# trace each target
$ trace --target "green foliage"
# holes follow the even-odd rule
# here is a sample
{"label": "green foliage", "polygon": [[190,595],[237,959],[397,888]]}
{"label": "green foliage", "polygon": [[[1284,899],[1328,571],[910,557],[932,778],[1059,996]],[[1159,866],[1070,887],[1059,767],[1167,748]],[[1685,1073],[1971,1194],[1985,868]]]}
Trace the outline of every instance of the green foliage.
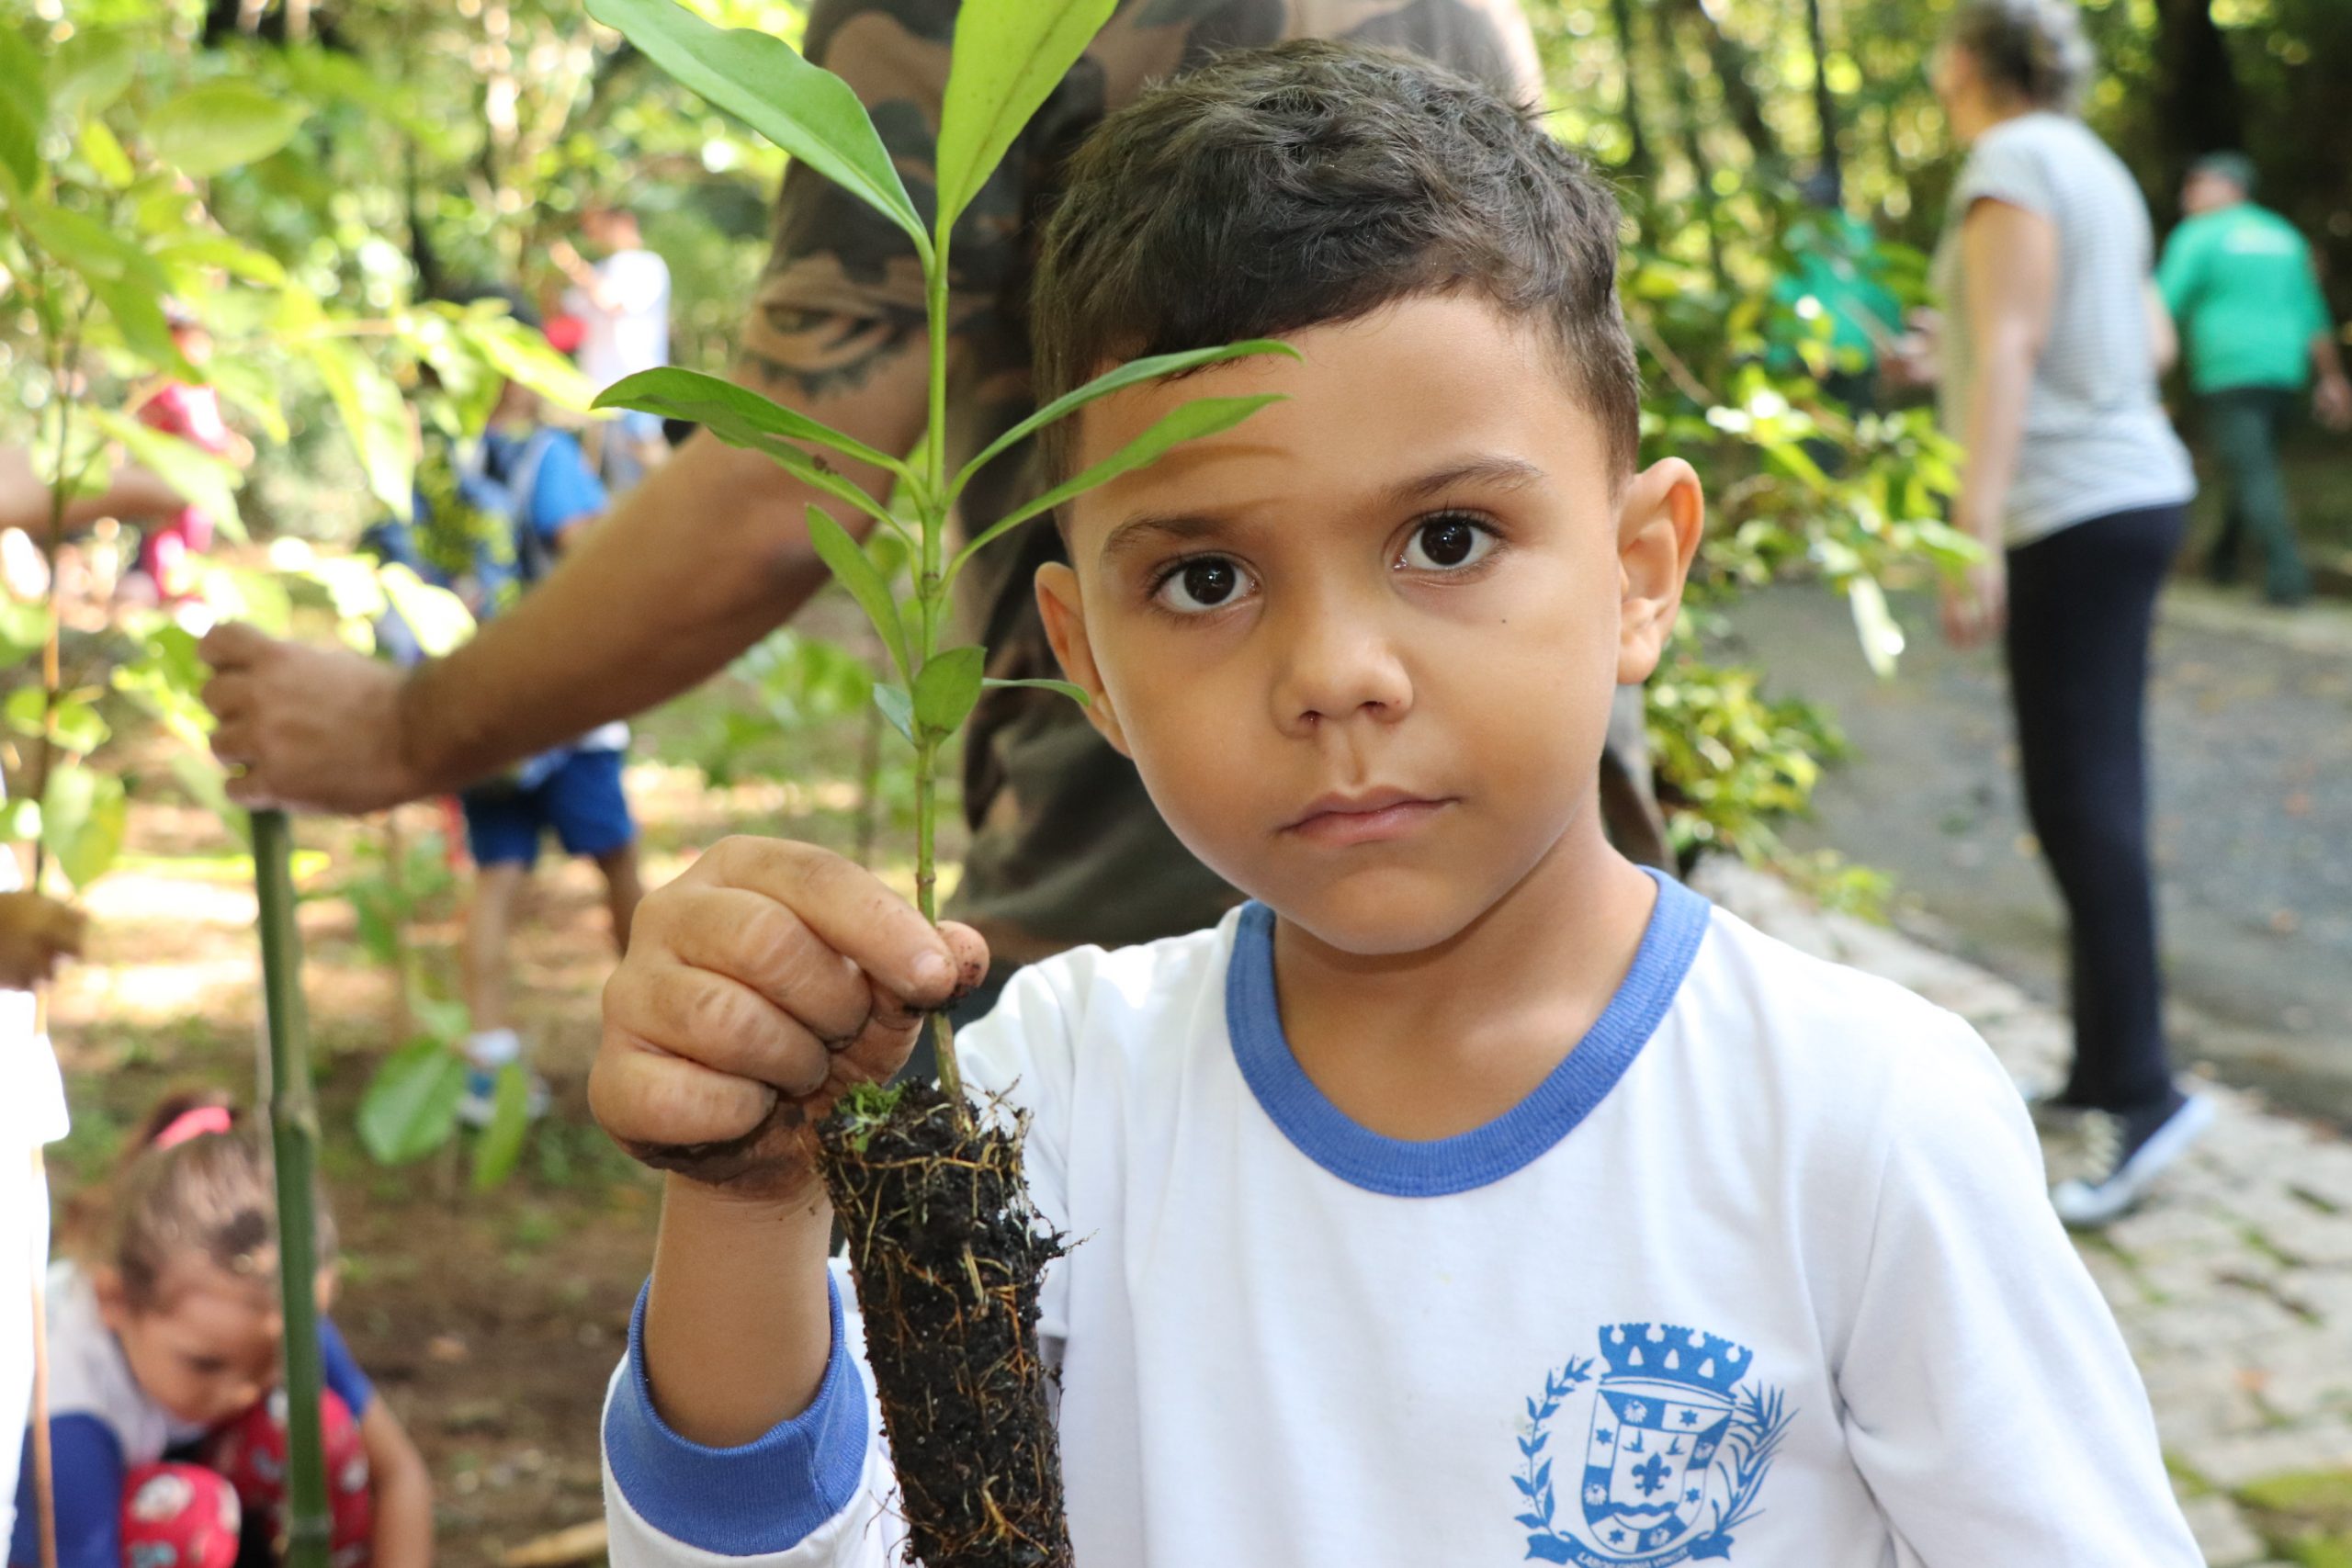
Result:
{"label": "green foliage", "polygon": [[966,0],[957,12],[953,45],[955,67],[945,92],[936,152],[937,227],[943,251],[954,224],[999,164],[1019,131],[1037,111],[1112,13],[1115,0]]}
{"label": "green foliage", "polygon": [[455,1134],[457,1109],[464,1094],[468,1068],[464,1058],[441,1041],[427,1037],[413,1041],[388,1058],[371,1081],[358,1107],[357,1126],[364,1145],[377,1161],[389,1165],[407,1164],[441,1147]]}
{"label": "green foliage", "polygon": [[307,105],[265,92],[246,83],[217,79],[196,85],[158,107],[145,120],[144,134],[156,158],[193,178],[209,177],[268,156],[288,141],[310,113]]}
{"label": "green foliage", "polygon": [[778,147],[871,206],[906,231],[928,261],[930,241],[887,149],[854,90],[838,77],[808,63],[784,40],[750,29],[717,29],[673,0],[590,0],[590,14],[619,30],[675,80],[742,119]]}

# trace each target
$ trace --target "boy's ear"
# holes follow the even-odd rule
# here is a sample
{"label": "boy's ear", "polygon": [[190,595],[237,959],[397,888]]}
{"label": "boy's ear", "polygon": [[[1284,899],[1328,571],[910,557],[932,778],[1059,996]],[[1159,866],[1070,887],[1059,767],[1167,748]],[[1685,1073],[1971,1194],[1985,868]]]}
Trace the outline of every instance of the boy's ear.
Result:
{"label": "boy's ear", "polygon": [[1678,617],[1684,584],[1704,527],[1704,496],[1694,469],[1683,459],[1666,457],[1627,481],[1620,500],[1618,535],[1621,584],[1621,633],[1618,683],[1637,684],[1653,673]]}
{"label": "boy's ear", "polygon": [[1035,596],[1047,636],[1066,678],[1089,694],[1085,713],[1096,729],[1124,756],[1132,756],[1096,663],[1087,632],[1077,575],[1070,567],[1058,561],[1041,564],[1035,579]]}

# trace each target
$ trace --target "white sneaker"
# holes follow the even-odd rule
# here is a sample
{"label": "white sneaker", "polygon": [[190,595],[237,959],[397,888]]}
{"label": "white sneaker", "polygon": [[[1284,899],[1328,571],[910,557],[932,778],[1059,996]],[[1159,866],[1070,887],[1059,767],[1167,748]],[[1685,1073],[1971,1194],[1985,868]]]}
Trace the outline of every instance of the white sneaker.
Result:
{"label": "white sneaker", "polygon": [[[498,1072],[478,1066],[469,1069],[465,1091],[456,1110],[457,1119],[464,1125],[477,1129],[486,1128],[494,1120]],[[535,1073],[526,1070],[526,1118],[534,1122],[544,1116],[550,1105],[550,1091],[546,1082]]]}
{"label": "white sneaker", "polygon": [[2092,1110],[2080,1115],[2078,1127],[2089,1169],[2086,1176],[2060,1182],[2052,1191],[2052,1203],[2063,1222],[2071,1226],[2095,1227],[2106,1224],[2132,1209],[2161,1173],[2184,1153],[2212,1122],[2217,1109],[2209,1096],[2177,1093],[2175,1102],[2158,1111],[2132,1114]]}

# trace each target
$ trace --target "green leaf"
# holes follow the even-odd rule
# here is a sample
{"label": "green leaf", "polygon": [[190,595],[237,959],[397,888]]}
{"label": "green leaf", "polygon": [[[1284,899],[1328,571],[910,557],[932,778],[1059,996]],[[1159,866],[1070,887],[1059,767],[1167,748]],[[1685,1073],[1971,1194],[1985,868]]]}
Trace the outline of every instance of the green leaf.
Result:
{"label": "green leaf", "polygon": [[1298,359],[1296,349],[1279,341],[1261,338],[1212,348],[1155,356],[1130,361],[1065,394],[1020,422],[963,467],[950,490],[950,500],[958,495],[978,470],[1021,441],[1093,401],[1133,386],[1231,359],[1273,353]]}
{"label": "green leaf", "polygon": [[595,408],[624,407],[695,421],[728,445],[764,453],[803,482],[886,524],[890,521],[887,509],[826,461],[795,444],[798,440],[817,441],[844,454],[899,472],[903,465],[858,441],[721,378],[692,371],[662,368],[626,377],[597,396]]}
{"label": "green leaf", "polygon": [[465,342],[503,377],[521,384],[566,411],[583,412],[594,406],[594,387],[571,360],[550,346],[542,333],[504,314],[485,314],[479,307],[469,311],[459,328]]}
{"label": "green leaf", "polygon": [[51,711],[50,720],[58,747],[76,755],[85,755],[103,744],[110,733],[109,728],[95,707],[86,699],[71,695],[61,695]]}
{"label": "green leaf", "polygon": [[873,688],[873,701],[895,729],[911,744],[919,744],[916,739],[912,700],[904,687],[892,683],[877,682]]}
{"label": "green leaf", "polygon": [[311,113],[303,102],[273,95],[243,83],[220,79],[196,86],[173,98],[149,117],[144,127],[147,140],[156,157],[193,177],[203,178],[264,158],[282,148]]}
{"label": "green leaf", "polygon": [[39,145],[40,130],[46,118],[48,98],[41,59],[11,20],[0,18],[0,181],[11,195],[21,197],[36,188],[40,170]]}
{"label": "green leaf", "polygon": [[159,264],[180,279],[182,293],[198,292],[191,285],[201,285],[203,271],[215,268],[265,288],[277,288],[286,282],[285,267],[273,256],[223,235],[198,234],[164,242],[153,252]]}
{"label": "green leaf", "polygon": [[492,1117],[475,1148],[470,1185],[476,1192],[485,1192],[499,1187],[512,1175],[521,1154],[529,1122],[529,1084],[526,1071],[518,1061],[502,1066],[496,1077]]}
{"label": "green leaf", "polygon": [[126,152],[104,121],[94,118],[85,123],[77,136],[77,145],[84,157],[105,184],[118,190],[128,188],[136,179],[136,172]]}
{"label": "green leaf", "polygon": [[52,58],[51,110],[62,115],[84,117],[85,129],[130,85],[137,60],[133,40],[128,33],[80,28],[58,48]]}
{"label": "green leaf", "polygon": [[589,0],[590,16],[620,31],[673,78],[719,108],[737,116],[774,143],[891,219],[914,241],[919,255],[928,262],[932,245],[888,152],[855,92],[837,75],[810,64],[782,40],[747,29],[718,29],[672,0]]}
{"label": "green leaf", "polygon": [[169,282],[160,266],[143,250],[86,215],[46,202],[29,201],[19,204],[18,216],[48,255],[76,272],[101,303],[129,349],[153,366],[192,375],[173,342],[162,305]]}
{"label": "green leaf", "polygon": [[817,443],[853,459],[907,478],[904,462],[857,439],[722,378],[684,369],[661,368],[633,374],[605,389],[594,400],[594,408],[625,407],[702,423],[734,446],[761,446],[753,437],[763,436]]}
{"label": "green leaf", "polygon": [[1177,445],[1228,430],[1269,404],[1283,400],[1279,393],[1241,397],[1200,399],[1177,407],[1118,452],[1017,509],[977,536],[959,552],[948,570],[951,580],[979,549],[1016,526],[1125,473],[1149,465]]}
{"label": "green leaf", "polygon": [[378,581],[389,604],[406,624],[422,649],[434,657],[444,656],[467,640],[475,629],[474,618],[456,593],[425,582],[408,567],[392,562],[378,569]]}
{"label": "green leaf", "polygon": [[1027,678],[1010,680],[985,678],[982,682],[983,689],[1034,688],[1053,691],[1078,703],[1081,706],[1091,705],[1091,696],[1084,688],[1067,681],[1045,678]]}
{"label": "green leaf", "polygon": [[40,839],[42,828],[40,803],[28,797],[17,797],[0,803],[0,841],[12,844],[32,842]]}
{"label": "green leaf", "polygon": [[219,393],[256,422],[272,444],[284,445],[291,434],[279,398],[279,374],[243,356],[220,352],[204,368],[207,378]]}
{"label": "green leaf", "polygon": [[28,684],[11,692],[0,705],[0,717],[4,717],[7,728],[20,735],[36,739],[42,734],[46,706],[46,697],[43,689],[36,684]]}
{"label": "green leaf", "polygon": [[[52,773],[52,788],[45,804],[43,837],[70,884],[82,890],[104,875],[120,856],[127,822],[128,801],[120,780],[77,764]],[[88,790],[82,802],[78,820],[67,821],[57,807],[56,784],[77,776],[88,779]]]}
{"label": "green leaf", "polygon": [[0,598],[0,667],[10,667],[28,659],[47,644],[47,611],[42,604],[36,602],[18,602]]}
{"label": "green leaf", "polygon": [[169,770],[193,800],[214,813],[250,852],[250,813],[231,802],[226,794],[224,779],[219,766],[209,758],[191,751],[174,751],[168,758]]}
{"label": "green leaf", "polygon": [[936,156],[938,200],[936,229],[943,248],[955,221],[993,172],[1018,134],[1077,61],[1114,9],[1114,0],[964,0],[956,14],[950,75],[944,96]]}
{"label": "green leaf", "polygon": [[978,702],[985,666],[985,650],[974,645],[944,650],[932,656],[918,673],[913,691],[913,712],[921,728],[935,736],[950,735],[959,728]]}
{"label": "green leaf", "polygon": [[811,504],[807,510],[807,522],[811,542],[818,555],[866,614],[902,675],[911,669],[903,624],[888,581],[854,539],[822,510]]}
{"label": "green leaf", "polygon": [[463,1057],[436,1040],[426,1037],[411,1043],[385,1060],[365,1091],[356,1117],[361,1141],[374,1158],[385,1165],[406,1164],[439,1147],[455,1134],[457,1107],[463,1097],[468,1068]]}
{"label": "green leaf", "polygon": [[397,516],[407,517],[413,509],[413,440],[407,409],[398,389],[356,344],[338,339],[320,336],[307,344],[308,352],[357,451],[373,495]]}
{"label": "green leaf", "polygon": [[235,537],[244,536],[235,494],[244,477],[235,465],[177,436],[157,430],[109,409],[91,408],[84,411],[93,423],[123,446],[133,461],[153,472],[191,504],[209,513],[216,524]]}

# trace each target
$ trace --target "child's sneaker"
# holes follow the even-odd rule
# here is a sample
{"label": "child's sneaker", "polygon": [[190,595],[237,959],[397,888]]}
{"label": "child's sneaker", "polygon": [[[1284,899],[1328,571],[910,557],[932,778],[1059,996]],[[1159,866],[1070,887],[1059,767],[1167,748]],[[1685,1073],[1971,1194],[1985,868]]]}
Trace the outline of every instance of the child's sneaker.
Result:
{"label": "child's sneaker", "polygon": [[2052,1190],[2052,1202],[2061,1219],[2071,1227],[2101,1226],[2130,1210],[2161,1173],[2177,1160],[2210,1125],[2217,1110],[2209,1097],[2174,1090],[2165,1103],[2141,1112],[2085,1111],[2077,1123],[2087,1168],[2084,1176],[2062,1181]]}
{"label": "child's sneaker", "polygon": [[[494,1119],[498,1079],[502,1069],[521,1060],[521,1043],[516,1032],[510,1028],[477,1032],[468,1039],[464,1050],[469,1065],[465,1093],[456,1113],[461,1123],[477,1128],[486,1127]],[[526,1066],[526,1116],[534,1122],[545,1114],[549,1103],[549,1090],[545,1081]]]}
{"label": "child's sneaker", "polygon": [[[466,1125],[478,1129],[487,1127],[494,1118],[499,1071],[477,1066],[469,1069],[465,1092],[457,1108],[457,1118]],[[546,1114],[550,1103],[550,1089],[543,1078],[526,1068],[526,1112],[528,1119],[536,1122]]]}

